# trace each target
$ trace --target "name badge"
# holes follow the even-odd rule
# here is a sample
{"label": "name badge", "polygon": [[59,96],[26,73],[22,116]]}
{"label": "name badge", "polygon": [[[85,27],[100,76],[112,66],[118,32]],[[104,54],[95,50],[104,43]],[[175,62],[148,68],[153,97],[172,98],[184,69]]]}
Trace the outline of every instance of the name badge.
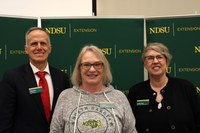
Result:
{"label": "name badge", "polygon": [[40,86],[41,87],[37,87],[29,88],[29,94],[34,94],[39,93],[43,91],[42,87]]}
{"label": "name badge", "polygon": [[140,106],[149,105],[149,99],[140,99],[142,100],[137,100],[137,106]]}
{"label": "name badge", "polygon": [[115,107],[113,102],[100,102],[100,108],[114,108]]}

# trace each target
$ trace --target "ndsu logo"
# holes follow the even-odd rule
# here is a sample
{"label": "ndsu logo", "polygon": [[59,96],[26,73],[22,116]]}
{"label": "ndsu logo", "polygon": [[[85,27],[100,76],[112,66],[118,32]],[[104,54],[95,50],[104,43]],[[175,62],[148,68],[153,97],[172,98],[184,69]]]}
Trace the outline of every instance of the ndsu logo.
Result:
{"label": "ndsu logo", "polygon": [[67,30],[67,28],[65,27],[49,27],[44,29],[50,34],[65,34]]}
{"label": "ndsu logo", "polygon": [[156,34],[165,33],[169,33],[170,31],[170,27],[151,27],[150,30],[150,34]]}
{"label": "ndsu logo", "polygon": [[168,67],[167,66],[166,71],[168,74],[172,72],[172,67]]}
{"label": "ndsu logo", "polygon": [[195,49],[195,53],[200,53],[200,46],[195,46],[194,49]]}
{"label": "ndsu logo", "polygon": [[196,87],[197,92],[199,95],[200,97],[200,88],[198,87]]}
{"label": "ndsu logo", "polygon": [[108,55],[110,55],[112,53],[112,49],[110,48],[102,48],[101,50],[103,54]]}

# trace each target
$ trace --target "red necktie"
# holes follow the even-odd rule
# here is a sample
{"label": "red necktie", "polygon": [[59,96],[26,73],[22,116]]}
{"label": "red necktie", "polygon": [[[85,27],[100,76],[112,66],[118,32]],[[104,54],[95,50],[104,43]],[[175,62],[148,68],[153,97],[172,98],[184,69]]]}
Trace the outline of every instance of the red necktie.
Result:
{"label": "red necktie", "polygon": [[37,72],[37,74],[40,78],[39,82],[39,86],[42,86],[43,90],[41,93],[41,97],[43,104],[44,109],[47,121],[49,122],[50,120],[50,97],[49,93],[48,84],[45,78],[45,76],[46,72]]}

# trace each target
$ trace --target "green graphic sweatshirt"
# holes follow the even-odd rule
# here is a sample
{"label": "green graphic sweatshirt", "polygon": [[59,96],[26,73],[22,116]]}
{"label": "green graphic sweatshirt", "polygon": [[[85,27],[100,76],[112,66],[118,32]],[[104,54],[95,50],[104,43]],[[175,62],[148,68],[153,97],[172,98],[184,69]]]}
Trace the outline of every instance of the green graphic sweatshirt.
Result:
{"label": "green graphic sweatshirt", "polygon": [[110,84],[105,89],[99,92],[94,93],[90,93],[75,86],[72,88],[64,90],[60,95],[58,100],[56,106],[53,116],[50,129],[50,133],[137,133],[135,126],[135,119],[128,101],[125,95],[121,91],[114,89]]}

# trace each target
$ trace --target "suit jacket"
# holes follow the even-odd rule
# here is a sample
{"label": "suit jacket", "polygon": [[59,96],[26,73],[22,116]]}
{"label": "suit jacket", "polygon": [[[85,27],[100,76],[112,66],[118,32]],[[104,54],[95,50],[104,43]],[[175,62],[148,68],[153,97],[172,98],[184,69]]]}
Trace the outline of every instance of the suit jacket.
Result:
{"label": "suit jacket", "polygon": [[[40,93],[30,94],[29,88],[38,87],[32,70],[29,63],[12,70],[5,73],[1,82],[0,87],[0,133],[49,133],[49,128],[50,124],[46,120],[41,98]],[[50,66],[49,67],[53,84],[53,88],[54,92],[52,108],[51,115],[52,116],[58,96],[64,89],[69,88],[69,81],[68,76],[59,70]]]}

